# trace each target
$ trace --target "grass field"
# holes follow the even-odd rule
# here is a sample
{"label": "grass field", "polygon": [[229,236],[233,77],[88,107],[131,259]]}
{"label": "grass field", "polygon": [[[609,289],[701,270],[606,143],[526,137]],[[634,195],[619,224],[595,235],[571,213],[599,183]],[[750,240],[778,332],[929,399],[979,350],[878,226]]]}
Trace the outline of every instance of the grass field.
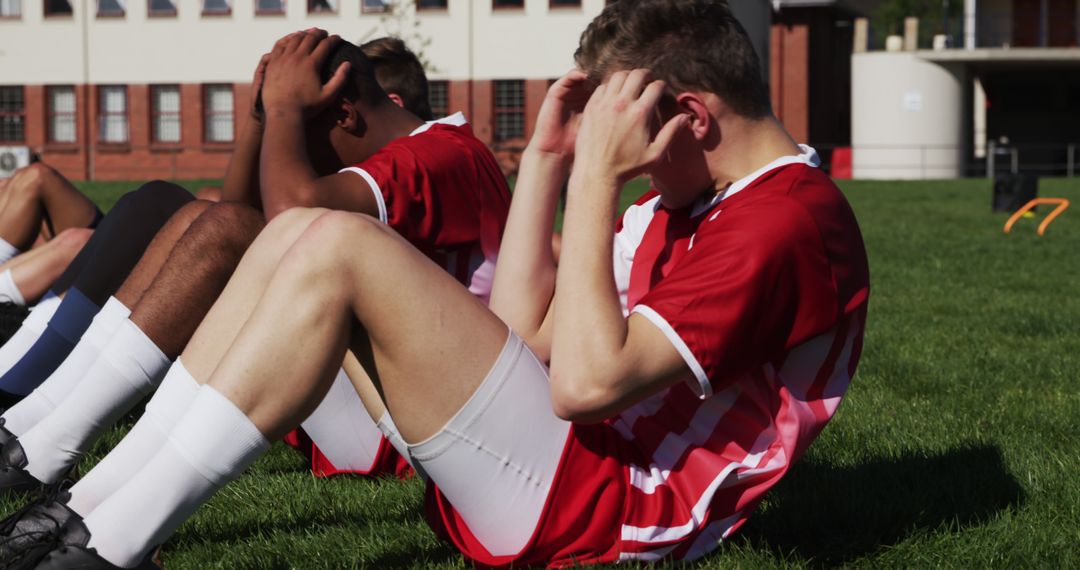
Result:
{"label": "grass field", "polygon": [[[1021,221],[1010,236],[1001,231],[1006,216],[989,213],[990,191],[985,180],[938,182],[846,182],[841,185],[856,210],[869,249],[872,277],[871,307],[862,363],[844,404],[816,444],[769,495],[744,529],[695,568],[845,566],[873,567],[1080,567],[1080,242],[1080,181],[1046,180],[1040,195],[1068,197],[1076,204],[1037,238],[1034,220]],[[420,517],[421,485],[415,481],[314,480],[300,457],[279,444],[246,475],[223,490],[165,545],[164,562],[169,569],[232,568],[465,567],[453,549],[437,540]],[[117,442],[122,430],[115,430],[94,452],[99,455]]]}

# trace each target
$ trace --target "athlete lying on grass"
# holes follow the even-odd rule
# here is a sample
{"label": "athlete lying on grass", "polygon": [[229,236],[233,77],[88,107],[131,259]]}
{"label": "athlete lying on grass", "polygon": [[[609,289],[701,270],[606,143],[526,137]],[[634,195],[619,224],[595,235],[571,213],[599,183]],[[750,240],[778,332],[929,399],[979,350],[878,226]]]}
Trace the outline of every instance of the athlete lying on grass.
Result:
{"label": "athlete lying on grass", "polygon": [[[797,146],[771,115],[751,44],[724,2],[705,0],[625,0],[609,5],[583,34],[575,71],[552,85],[523,161],[489,308],[399,235],[367,215],[305,209],[274,220],[258,239],[185,353],[185,362],[211,372],[157,447],[145,451],[138,471],[116,473],[115,490],[82,519],[69,518],[59,546],[44,558],[40,568],[136,566],[204,501],[313,410],[330,386],[346,349],[353,348],[371,377],[355,384],[367,408],[431,483],[430,521],[470,559],[483,564],[571,564],[626,559],[694,558],[709,551],[744,522],[763,495],[801,455],[835,411],[858,362],[869,287],[865,254],[854,216],[838,189],[819,170],[813,149]],[[570,174],[563,249],[557,274],[551,259],[551,224],[561,182]],[[615,207],[622,183],[644,172],[652,177],[654,191],[617,221]],[[294,100],[312,106],[319,100],[316,83],[297,84]],[[140,421],[128,438],[150,427]],[[283,113],[299,121],[299,109]]]}

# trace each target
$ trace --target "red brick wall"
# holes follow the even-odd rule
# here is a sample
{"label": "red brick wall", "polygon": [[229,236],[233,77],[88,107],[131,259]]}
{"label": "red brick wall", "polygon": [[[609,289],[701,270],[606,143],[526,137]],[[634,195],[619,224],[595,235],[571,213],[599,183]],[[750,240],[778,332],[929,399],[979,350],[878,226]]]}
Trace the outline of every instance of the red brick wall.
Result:
{"label": "red brick wall", "polygon": [[[71,179],[125,180],[223,178],[234,144],[205,143],[203,101],[203,86],[199,84],[180,84],[181,139],[179,143],[156,143],[152,141],[151,85],[143,84],[127,85],[129,142],[121,145],[97,143],[97,86],[76,86],[77,110],[77,143],[73,145],[57,145],[47,143],[47,112],[46,87],[39,85],[27,86],[27,145]],[[468,118],[477,137],[491,146],[493,134],[492,80],[454,80],[449,83],[449,106],[451,112],[462,111]],[[501,144],[495,150],[506,172],[516,172],[520,152],[535,128],[535,119],[549,85],[548,79],[534,79],[525,82],[526,137]],[[235,84],[234,89],[234,128],[237,135],[249,119],[250,84]],[[89,161],[84,149],[90,149]]]}
{"label": "red brick wall", "polygon": [[770,53],[770,87],[773,109],[775,114],[795,140],[799,142],[808,142],[809,130],[808,110],[809,104],[809,85],[808,81],[809,61],[809,26],[802,23],[792,24],[780,23],[772,25]]}

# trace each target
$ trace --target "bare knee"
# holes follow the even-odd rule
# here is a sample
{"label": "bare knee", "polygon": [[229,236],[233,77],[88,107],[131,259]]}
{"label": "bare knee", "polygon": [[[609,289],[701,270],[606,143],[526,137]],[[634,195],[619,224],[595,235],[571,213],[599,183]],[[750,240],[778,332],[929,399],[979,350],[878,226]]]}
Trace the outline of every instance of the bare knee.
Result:
{"label": "bare knee", "polygon": [[267,233],[273,235],[291,235],[304,230],[314,221],[323,215],[330,212],[330,209],[320,208],[305,208],[297,207],[285,210],[273,218],[266,226]]}
{"label": "bare knee", "polygon": [[60,176],[50,167],[40,162],[24,167],[16,172],[8,186],[8,190],[13,198],[21,200],[36,200],[41,196],[44,187],[48,180]]}
{"label": "bare knee", "polygon": [[62,231],[52,240],[57,246],[67,251],[77,251],[82,249],[93,234],[93,229],[79,227],[77,228],[69,228]]}
{"label": "bare knee", "polygon": [[211,202],[194,221],[185,236],[190,235],[201,247],[212,247],[222,250],[228,250],[242,254],[254,240],[265,224],[262,213],[250,206],[234,203],[215,203]]}
{"label": "bare knee", "polygon": [[378,242],[386,237],[381,223],[369,216],[341,211],[325,211],[310,224],[290,250],[289,255],[300,259],[295,261],[310,264],[340,266],[350,251],[361,249],[366,253],[359,259],[373,259],[377,257]]}

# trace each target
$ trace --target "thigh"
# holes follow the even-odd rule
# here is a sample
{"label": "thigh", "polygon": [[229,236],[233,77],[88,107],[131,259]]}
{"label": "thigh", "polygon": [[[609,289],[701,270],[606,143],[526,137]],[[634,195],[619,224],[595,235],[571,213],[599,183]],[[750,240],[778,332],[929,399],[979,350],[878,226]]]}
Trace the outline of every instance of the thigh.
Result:
{"label": "thigh", "polygon": [[554,415],[550,401],[547,370],[517,336],[511,333],[494,366],[469,400],[444,428],[427,440],[407,447],[412,463],[432,480],[468,526],[471,533],[495,556],[517,554],[533,535],[548,499],[570,431],[570,424]]}

